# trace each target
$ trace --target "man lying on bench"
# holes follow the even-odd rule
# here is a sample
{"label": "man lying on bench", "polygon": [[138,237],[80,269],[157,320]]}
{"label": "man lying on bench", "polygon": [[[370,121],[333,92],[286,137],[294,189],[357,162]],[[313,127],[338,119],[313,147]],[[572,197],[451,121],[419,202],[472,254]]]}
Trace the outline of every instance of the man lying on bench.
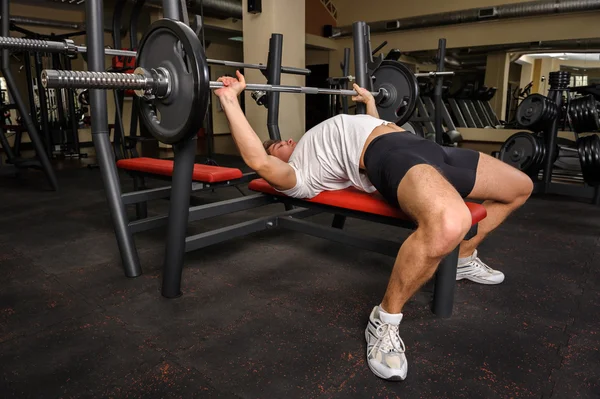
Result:
{"label": "man lying on bench", "polygon": [[[325,121],[306,132],[300,141],[269,141],[262,143],[248,122],[238,102],[238,95],[245,89],[245,79],[238,71],[237,78],[221,77],[224,87],[215,91],[225,111],[233,137],[246,164],[283,194],[298,198],[312,198],[322,191],[343,189],[352,186],[367,192],[379,191],[385,199],[412,217],[418,226],[412,235],[401,246],[382,302],[373,308],[365,332],[368,366],[378,377],[391,380],[405,380],[408,367],[403,343],[399,334],[403,306],[414,293],[433,276],[440,261],[460,244],[460,255],[457,279],[466,278],[484,284],[497,284],[503,281],[504,275],[488,266],[478,258],[476,248],[487,235],[505,220],[510,213],[525,203],[533,189],[532,181],[526,174],[490,156],[468,149],[444,147],[405,131],[393,123],[380,120],[371,92],[354,85],[358,95],[352,100],[365,103],[368,115],[339,115]],[[472,225],[471,214],[464,202],[465,198],[482,200],[488,216],[479,223],[477,236],[467,241],[463,240]]]}

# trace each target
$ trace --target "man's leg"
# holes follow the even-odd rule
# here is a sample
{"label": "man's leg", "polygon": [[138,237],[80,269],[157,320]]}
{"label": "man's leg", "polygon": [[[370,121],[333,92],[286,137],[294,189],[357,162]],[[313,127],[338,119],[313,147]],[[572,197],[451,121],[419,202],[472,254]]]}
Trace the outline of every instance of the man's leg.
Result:
{"label": "man's leg", "polygon": [[459,257],[464,258],[471,256],[484,238],[497,227],[515,210],[524,204],[531,194],[533,187],[533,183],[527,175],[513,167],[497,159],[485,154],[480,154],[476,175],[476,181],[473,189],[467,198],[478,200],[484,200],[483,205],[487,211],[487,217],[478,224],[478,232],[476,236],[461,243]]}
{"label": "man's leg", "polygon": [[429,165],[418,165],[411,168],[402,179],[397,191],[398,202],[403,210],[417,222],[418,227],[401,246],[395,262],[383,300],[371,313],[365,333],[367,344],[367,359],[370,369],[381,378],[393,380],[403,380],[407,374],[408,365],[399,331],[403,307],[410,297],[427,281],[433,276],[441,259],[459,245],[470,228],[472,223],[471,214],[458,192],[435,168]]}
{"label": "man's leg", "polygon": [[402,210],[415,220],[418,227],[403,244],[397,256],[381,307],[388,313],[400,313],[404,305],[417,290],[433,276],[441,259],[457,247],[472,225],[471,215],[463,200],[451,184],[431,165],[418,165],[410,169],[399,185],[398,192],[398,200]]}

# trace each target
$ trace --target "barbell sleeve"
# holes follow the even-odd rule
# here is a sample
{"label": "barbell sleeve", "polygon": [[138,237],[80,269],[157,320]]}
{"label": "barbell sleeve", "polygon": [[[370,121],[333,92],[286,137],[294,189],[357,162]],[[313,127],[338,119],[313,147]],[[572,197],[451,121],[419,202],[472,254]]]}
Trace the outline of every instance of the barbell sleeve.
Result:
{"label": "barbell sleeve", "polygon": [[149,71],[142,68],[137,68],[133,74],[126,73],[106,72],[75,71],[57,70],[43,70],[41,76],[42,87],[49,88],[90,89],[110,89],[135,90],[138,96],[153,95],[160,97],[164,97],[169,94],[170,88],[168,72],[164,69],[160,68]]}
{"label": "barbell sleeve", "polygon": [[[160,97],[167,96],[169,89],[169,80],[168,71],[159,69],[149,71],[138,67],[133,74],[109,72],[71,71],[59,70],[43,70],[42,75],[42,85],[46,88],[99,89],[109,89],[136,90],[137,95],[156,95]],[[248,83],[245,90],[255,91],[279,92],[313,94],[336,94],[350,96],[358,95],[356,91],[351,90],[320,88],[299,86],[292,86]],[[208,86],[212,89],[217,89],[225,86],[222,82],[211,81]],[[381,92],[371,92],[375,96],[386,96],[385,90]]]}
{"label": "barbell sleeve", "polygon": [[0,36],[0,49],[17,50],[40,52],[68,52],[69,48],[66,42],[47,41],[43,40],[21,38]]}

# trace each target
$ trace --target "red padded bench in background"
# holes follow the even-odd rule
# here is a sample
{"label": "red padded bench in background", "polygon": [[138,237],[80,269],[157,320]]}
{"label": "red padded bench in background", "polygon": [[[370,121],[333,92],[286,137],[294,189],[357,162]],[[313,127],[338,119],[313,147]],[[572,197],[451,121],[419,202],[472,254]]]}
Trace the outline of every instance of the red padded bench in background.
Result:
{"label": "red padded bench in background", "polygon": [[[117,167],[126,170],[166,176],[172,176],[174,162],[171,160],[141,157],[138,158],[124,159],[117,161]],[[200,164],[194,164],[194,168],[192,177],[193,181],[208,183],[217,183],[230,180],[234,180],[242,178],[243,174],[240,169]]]}
{"label": "red padded bench in background", "polygon": [[[304,201],[356,211],[378,215],[406,220],[412,220],[408,216],[399,209],[392,206],[377,192],[371,194],[352,188],[333,191],[326,191],[321,193],[315,197]],[[255,179],[250,182],[248,187],[252,190],[268,194],[285,197],[285,195],[277,191],[268,183],[263,179]],[[471,212],[473,225],[484,219],[487,215],[486,209],[482,205],[474,203],[467,202],[465,203]]]}

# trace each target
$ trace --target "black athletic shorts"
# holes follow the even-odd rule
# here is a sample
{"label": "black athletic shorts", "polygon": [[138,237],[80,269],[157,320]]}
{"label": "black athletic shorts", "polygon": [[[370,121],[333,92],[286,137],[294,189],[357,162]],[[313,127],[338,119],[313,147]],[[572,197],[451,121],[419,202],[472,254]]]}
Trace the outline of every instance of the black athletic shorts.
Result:
{"label": "black athletic shorts", "polygon": [[399,206],[397,196],[398,186],[409,169],[418,164],[426,164],[434,166],[455,188],[463,198],[467,197],[474,187],[479,159],[479,153],[473,150],[453,147],[444,147],[409,132],[404,131],[385,134],[377,137],[370,143],[365,152],[364,160],[367,176],[373,185],[389,203],[395,206]]}

